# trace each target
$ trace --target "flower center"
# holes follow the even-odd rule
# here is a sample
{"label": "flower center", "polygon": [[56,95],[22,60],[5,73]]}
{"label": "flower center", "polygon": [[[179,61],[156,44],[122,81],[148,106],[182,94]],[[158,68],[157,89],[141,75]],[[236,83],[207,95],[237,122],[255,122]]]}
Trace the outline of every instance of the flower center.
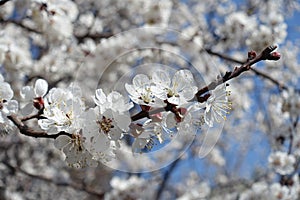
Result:
{"label": "flower center", "polygon": [[77,151],[81,151],[83,150],[82,143],[82,139],[81,135],[77,134],[73,134],[72,136],[72,140],[71,141],[74,146],[75,147]]}
{"label": "flower center", "polygon": [[141,94],[140,98],[147,104],[149,104],[151,101],[153,104],[155,97],[155,96],[152,92],[150,88],[151,87],[146,87],[144,92],[142,93]]}
{"label": "flower center", "polygon": [[101,130],[106,134],[108,134],[111,129],[114,128],[113,121],[113,119],[107,118],[104,116],[103,115],[102,120],[96,122],[99,124],[100,128],[100,130]]}

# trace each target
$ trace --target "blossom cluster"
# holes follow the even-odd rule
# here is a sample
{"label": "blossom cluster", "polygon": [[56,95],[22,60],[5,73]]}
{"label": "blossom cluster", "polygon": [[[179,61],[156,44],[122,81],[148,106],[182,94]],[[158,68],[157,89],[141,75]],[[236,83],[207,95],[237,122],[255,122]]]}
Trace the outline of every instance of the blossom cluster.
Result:
{"label": "blossom cluster", "polygon": [[17,112],[18,110],[18,103],[16,100],[12,100],[13,96],[13,91],[9,83],[5,82],[3,77],[0,73],[0,129],[2,130],[6,130],[10,127],[7,126],[11,125],[11,121],[8,120],[7,116],[8,116]]}
{"label": "blossom cluster", "polygon": [[[24,116],[37,115],[38,125],[49,135],[58,134],[54,145],[65,154],[67,163],[73,167],[95,166],[99,162],[106,163],[114,159],[116,150],[120,149],[122,140],[129,137],[131,141],[132,153],[141,153],[146,149],[150,150],[157,143],[163,143],[167,140],[171,140],[174,134],[196,134],[200,127],[206,124],[210,127],[221,119],[226,119],[226,115],[231,108],[231,102],[227,99],[230,93],[226,90],[226,86],[222,85],[210,92],[209,97],[205,103],[199,102],[196,97],[198,89],[192,73],[188,70],[178,70],[171,79],[172,74],[164,70],[157,70],[150,75],[138,74],[132,79],[132,83],[124,84],[129,96],[122,95],[115,90],[106,95],[102,89],[97,89],[93,98],[96,107],[89,108],[85,105],[80,87],[73,83],[67,88],[53,88],[48,91],[48,83],[43,79],[37,79],[34,86],[24,86],[19,94],[24,100],[21,105],[20,113]],[[6,116],[17,111],[17,102],[12,100],[13,94],[9,84],[4,82],[1,86],[1,122],[8,121]],[[130,112],[133,107],[139,107],[140,113],[147,113],[147,116],[134,118]]]}
{"label": "blossom cluster", "polygon": [[[7,199],[48,199],[71,199],[84,199],[75,195],[79,193],[85,195],[81,188],[72,190],[59,186],[71,183],[54,181],[58,186],[37,180],[29,182],[18,168],[33,173],[32,180],[38,174],[61,177],[61,155],[54,159],[51,152],[58,148],[69,165],[75,167],[96,166],[98,162],[110,162],[122,157],[122,161],[132,169],[140,169],[146,165],[166,166],[163,160],[179,149],[189,134],[197,134],[192,145],[170,169],[158,171],[148,176],[132,176],[127,179],[112,178],[110,191],[105,195],[107,199],[153,199],[156,195],[158,199],[300,199],[299,182],[300,136],[299,132],[300,92],[299,47],[294,27],[300,6],[299,1],[271,0],[266,1],[250,0],[246,1],[222,0],[203,1],[187,0],[182,1],[176,0],[153,1],[143,0],[100,0],[41,0],[0,1],[0,123],[0,135],[11,133],[0,140],[1,153],[0,158],[0,187]],[[260,50],[274,43],[279,45],[282,59],[277,62],[266,62],[251,69],[247,75],[230,82],[230,86],[220,85],[202,96],[196,96],[200,80],[196,84],[190,72],[183,70],[177,72],[159,71],[137,75],[121,87],[112,88],[124,74],[131,76],[139,71],[132,71],[133,66],[156,63],[188,69],[193,65],[208,80],[216,79],[216,65],[221,74],[234,70],[232,63],[243,63],[248,57],[240,53],[247,50]],[[234,91],[230,97],[234,104],[235,110],[222,128],[222,138],[215,125],[225,119],[231,107],[228,90]],[[90,190],[89,180],[100,180],[94,173],[102,167],[87,170],[89,174],[83,180],[83,186]],[[209,155],[204,159],[197,159],[201,148],[218,140],[212,148],[203,148]],[[35,136],[55,139],[54,146],[52,140],[32,140]],[[80,88],[69,81],[75,79],[79,82]],[[188,178],[186,171],[191,171],[195,174]],[[174,148],[166,150],[170,143],[174,144]],[[40,165],[41,173],[37,173],[36,165]],[[101,182],[110,182],[101,175]],[[187,181],[183,185],[181,177],[186,177]],[[179,185],[173,182],[180,176]],[[154,161],[151,153],[158,153]],[[161,189],[162,195],[154,194]],[[11,173],[14,167],[17,173]],[[48,167],[54,168],[49,172]]]}

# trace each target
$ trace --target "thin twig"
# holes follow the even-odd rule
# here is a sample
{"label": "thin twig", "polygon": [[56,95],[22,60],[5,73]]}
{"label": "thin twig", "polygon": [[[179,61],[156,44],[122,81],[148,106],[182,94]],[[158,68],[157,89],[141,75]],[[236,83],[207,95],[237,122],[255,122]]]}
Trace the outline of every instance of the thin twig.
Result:
{"label": "thin twig", "polygon": [[14,24],[30,32],[37,33],[37,34],[41,34],[43,33],[39,31],[34,28],[29,27],[25,25],[20,21],[12,20],[14,19],[9,19],[5,20],[1,19],[0,22],[1,23],[5,23],[3,24],[9,23]]}
{"label": "thin twig", "polygon": [[173,162],[170,166],[168,170],[166,172],[163,177],[163,180],[156,194],[156,198],[154,199],[159,200],[162,194],[162,192],[163,192],[170,177],[170,176],[181,159],[179,158]]}
{"label": "thin twig", "polygon": [[219,85],[224,83],[242,74],[243,72],[248,71],[251,69],[251,66],[263,60],[276,60],[272,54],[272,50],[273,51],[278,47],[276,46],[270,46],[266,48],[260,53],[260,54],[253,59],[248,61],[245,63],[244,63],[239,67],[235,67],[233,71],[227,71],[223,77],[220,77],[216,80],[212,82],[208,85],[199,90],[196,94],[196,97],[199,97],[209,91],[214,89]]}
{"label": "thin twig", "polygon": [[[107,32],[103,32],[105,33],[94,33],[96,34],[87,33],[83,35],[78,35],[74,34],[75,38],[77,38],[78,42],[81,43],[85,40],[84,39],[90,38],[94,40],[99,40],[104,38],[108,38],[114,35],[112,34],[114,33]],[[12,19],[5,20],[1,19],[0,22],[3,23],[9,23],[14,24],[28,31],[29,32],[38,33],[36,34],[41,34],[44,32],[39,31],[34,28],[32,28],[23,24],[21,21],[17,21]],[[1,3],[0,5],[1,7]]]}
{"label": "thin twig", "polygon": [[[269,80],[274,84],[278,86],[279,89],[287,90],[289,88],[282,83],[281,83],[277,80],[270,76],[266,73],[262,71],[255,68],[251,68],[250,70],[254,72],[256,75],[260,76]],[[210,53],[208,54],[213,55],[228,61],[240,64],[244,64],[245,62],[231,57],[223,54],[221,53],[215,52],[210,49],[206,49],[207,53]]]}
{"label": "thin twig", "polygon": [[43,110],[45,109],[41,109],[35,114],[30,115],[20,118],[20,119],[22,122],[27,121],[33,119],[47,119],[45,117],[41,116],[43,114]]}

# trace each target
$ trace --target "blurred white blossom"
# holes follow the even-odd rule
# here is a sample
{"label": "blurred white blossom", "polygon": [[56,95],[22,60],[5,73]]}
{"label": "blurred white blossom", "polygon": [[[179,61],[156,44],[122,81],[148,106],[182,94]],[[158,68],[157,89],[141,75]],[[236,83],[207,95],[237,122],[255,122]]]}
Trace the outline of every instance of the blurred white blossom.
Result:
{"label": "blurred white blossom", "polygon": [[3,77],[0,73],[0,123],[8,123],[8,121],[7,116],[11,114],[16,113],[18,110],[18,103],[16,100],[12,100],[13,96],[13,92],[9,83],[5,82]]}
{"label": "blurred white blossom", "polygon": [[296,161],[296,160],[293,154],[289,155],[285,152],[278,151],[271,154],[270,155],[268,159],[269,165],[278,173],[282,175],[286,175],[290,174],[295,170],[294,165]]}

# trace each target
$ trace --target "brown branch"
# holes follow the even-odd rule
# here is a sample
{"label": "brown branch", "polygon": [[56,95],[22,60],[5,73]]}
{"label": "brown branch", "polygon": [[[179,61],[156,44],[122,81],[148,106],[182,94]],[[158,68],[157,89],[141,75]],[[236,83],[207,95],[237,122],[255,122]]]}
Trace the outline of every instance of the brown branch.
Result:
{"label": "brown branch", "polygon": [[0,2],[0,6],[2,6],[3,5],[9,1],[11,0],[1,0]]}
{"label": "brown branch", "polygon": [[25,25],[20,21],[18,21],[10,19],[5,20],[1,19],[0,18],[0,23],[4,23],[5,24],[9,23],[14,24],[28,31],[29,32],[38,33],[36,34],[41,34],[43,33],[33,28],[29,27]]}
{"label": "brown branch", "polygon": [[156,194],[155,200],[159,200],[166,186],[169,179],[176,167],[179,163],[182,160],[179,158],[173,162],[172,163],[169,168],[165,173],[162,180],[162,183],[161,183],[159,188]]}
{"label": "brown branch", "polygon": [[84,41],[84,39],[89,38],[95,40],[99,40],[104,38],[108,38],[112,36],[113,36],[113,34],[109,32],[105,33],[97,33],[93,34],[89,33],[82,35],[75,35],[75,36],[80,44],[81,43]]}
{"label": "brown branch", "polygon": [[276,52],[272,53],[277,47],[278,46],[270,46],[266,48],[265,48],[259,55],[252,59],[247,61],[247,62],[242,64],[240,67],[235,67],[233,71],[227,71],[223,77],[220,77],[216,80],[212,82],[208,85],[199,90],[196,94],[197,99],[198,98],[202,95],[209,91],[214,89],[219,85],[224,83],[242,74],[243,72],[248,71],[251,69],[251,66],[263,60],[278,60],[280,57],[279,53],[275,55]]}
{"label": "brown branch", "polygon": [[[74,34],[75,38],[77,39],[79,43],[81,43],[85,40],[83,39],[89,38],[95,40],[99,40],[103,38],[108,38],[114,35],[112,34],[114,33],[107,32],[103,32],[105,33],[94,33],[96,34],[87,33],[83,35],[78,35]],[[8,19],[6,20],[0,19],[0,23],[6,24],[9,23],[14,24],[28,31],[29,32],[31,32],[39,34],[43,34],[43,32],[35,29],[35,28],[30,27],[25,25],[20,21],[12,20],[13,19]],[[0,0],[0,7],[2,2]],[[5,0],[8,1],[10,0]]]}
{"label": "brown branch", "polygon": [[67,136],[72,137],[72,134],[62,131],[59,132],[55,134],[47,134],[47,132],[43,131],[39,131],[33,130],[33,129],[28,127],[27,125],[23,123],[21,119],[19,119],[17,115],[13,114],[9,116],[6,117],[10,120],[16,125],[19,130],[21,134],[32,137],[39,138],[48,138],[55,139],[60,136],[62,135],[66,135]]}
{"label": "brown branch", "polygon": [[33,119],[47,119],[45,117],[41,116],[43,113],[44,109],[40,109],[36,114],[29,115],[21,118],[20,119],[22,122],[27,121]]}
{"label": "brown branch", "polygon": [[277,80],[270,76],[266,74],[266,73],[254,68],[251,68],[251,69],[256,75],[260,76],[269,80],[274,84],[277,85],[280,90],[287,90],[288,88],[287,86]]}
{"label": "brown branch", "polygon": [[[269,80],[274,84],[277,85],[280,90],[285,90],[288,88],[282,83],[281,83],[277,80],[270,76],[266,73],[260,70],[253,68],[249,69],[254,72],[256,75],[260,76]],[[210,49],[204,49],[211,55],[213,55],[228,61],[240,64],[244,64],[245,62],[231,57],[223,54],[221,53],[215,52]]]}

